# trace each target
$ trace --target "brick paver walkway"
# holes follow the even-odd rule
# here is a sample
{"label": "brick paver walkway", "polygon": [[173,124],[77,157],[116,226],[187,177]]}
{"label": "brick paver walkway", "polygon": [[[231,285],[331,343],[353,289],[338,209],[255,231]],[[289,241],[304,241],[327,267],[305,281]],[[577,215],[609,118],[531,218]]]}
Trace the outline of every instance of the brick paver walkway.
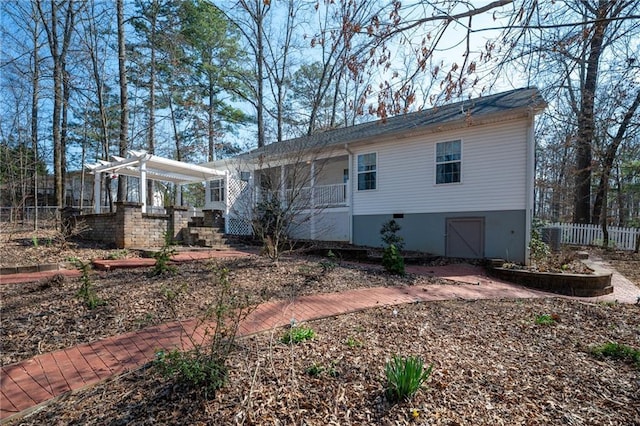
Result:
{"label": "brick paver walkway", "polygon": [[[195,320],[169,323],[38,356],[28,360],[2,367],[0,379],[0,420],[20,414],[67,392],[95,384],[107,378],[139,367],[152,360],[158,350],[175,348],[190,349],[190,344],[186,335],[194,330]],[[297,321],[307,321],[374,307],[395,305],[420,301],[432,301],[454,299],[521,298],[537,298],[551,295],[487,277],[481,268],[468,265],[448,265],[440,267],[408,266],[408,272],[438,276],[464,283],[460,285],[440,285],[366,288],[346,292],[303,296],[291,301],[277,301],[261,304],[240,324],[239,335],[246,335],[289,324],[293,317]],[[586,300],[616,300],[620,302],[635,303],[640,294],[640,290],[618,274],[614,278],[614,285],[622,288],[612,295]],[[219,252],[207,255],[203,252],[183,254],[183,260],[210,256],[243,256],[248,254],[241,252]],[[133,266],[134,259],[125,266]],[[109,268],[117,267],[112,262]]]}

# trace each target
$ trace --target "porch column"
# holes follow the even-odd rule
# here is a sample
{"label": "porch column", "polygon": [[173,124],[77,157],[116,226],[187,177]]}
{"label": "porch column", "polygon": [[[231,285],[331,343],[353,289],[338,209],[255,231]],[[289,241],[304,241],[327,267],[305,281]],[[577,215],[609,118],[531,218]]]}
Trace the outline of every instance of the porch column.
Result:
{"label": "porch column", "polygon": [[101,211],[101,193],[102,173],[100,172],[94,172],[94,213],[99,214]]}
{"label": "porch column", "polygon": [[285,169],[283,164],[281,167],[280,165],[280,201],[281,205],[286,205],[286,193],[287,187],[286,189],[285,174]]}
{"label": "porch column", "polygon": [[225,206],[224,219],[225,233],[228,234],[229,232],[229,220],[230,204],[229,199],[230,201],[229,186],[230,188],[229,181],[230,175],[228,170],[225,170],[224,185],[224,200]]}
{"label": "porch column", "polygon": [[147,183],[146,161],[141,161],[140,166],[139,200],[142,205],[142,214],[147,212]]}
{"label": "porch column", "polygon": [[310,167],[310,187],[311,185],[310,194],[310,205],[311,213],[310,211],[311,216],[310,221],[310,239],[314,241],[316,234],[316,213],[315,209],[316,205],[315,192],[315,160],[312,160]]}
{"label": "porch column", "polygon": [[176,182],[176,203],[174,203],[178,206],[182,206],[182,184],[177,184]]}
{"label": "porch column", "polygon": [[346,185],[346,199],[348,207],[348,216],[349,238],[349,243],[353,245],[353,198],[354,182],[358,179],[354,179],[354,170],[358,170],[354,166],[354,157],[353,153],[345,146],[348,152],[348,177]]}

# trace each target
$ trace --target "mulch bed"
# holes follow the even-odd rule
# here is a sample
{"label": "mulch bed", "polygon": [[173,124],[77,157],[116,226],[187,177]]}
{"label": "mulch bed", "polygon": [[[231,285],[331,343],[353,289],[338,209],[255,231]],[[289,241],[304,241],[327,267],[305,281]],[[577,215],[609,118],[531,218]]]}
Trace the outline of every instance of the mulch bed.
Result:
{"label": "mulch bed", "polygon": [[[229,361],[229,378],[226,386],[210,398],[159,374],[153,365],[80,392],[71,394],[46,406],[34,415],[13,423],[27,425],[53,424],[144,425],[166,424],[257,425],[338,425],[407,425],[544,425],[557,424],[580,425],[628,425],[640,423],[640,369],[629,362],[596,357],[590,353],[590,347],[611,341],[639,346],[640,318],[638,306],[587,304],[570,300],[535,300],[453,301],[412,304],[391,308],[380,308],[307,323],[316,333],[315,339],[295,345],[280,343],[281,329],[242,339]],[[384,364],[395,354],[420,356],[435,367],[426,387],[407,402],[391,403],[385,395]],[[540,314],[551,314],[559,321],[552,325],[537,325],[535,319]]]}

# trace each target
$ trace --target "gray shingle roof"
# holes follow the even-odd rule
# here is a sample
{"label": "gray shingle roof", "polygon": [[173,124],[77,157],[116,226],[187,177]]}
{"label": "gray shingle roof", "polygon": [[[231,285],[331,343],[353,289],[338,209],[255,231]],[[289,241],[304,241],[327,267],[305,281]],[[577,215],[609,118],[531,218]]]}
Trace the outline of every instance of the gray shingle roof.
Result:
{"label": "gray shingle roof", "polygon": [[248,156],[278,154],[295,151],[303,148],[324,147],[349,143],[421,129],[464,121],[469,117],[478,118],[491,115],[508,113],[523,109],[537,111],[546,107],[546,103],[537,88],[524,88],[435,107],[427,110],[391,117],[384,120],[378,120],[364,123],[349,127],[336,129],[271,144],[251,151]]}

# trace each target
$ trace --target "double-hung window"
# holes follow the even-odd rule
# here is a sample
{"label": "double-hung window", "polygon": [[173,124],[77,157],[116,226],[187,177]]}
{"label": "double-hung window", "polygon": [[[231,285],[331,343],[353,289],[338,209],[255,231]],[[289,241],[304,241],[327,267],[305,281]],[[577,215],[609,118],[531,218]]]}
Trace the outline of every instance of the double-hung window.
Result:
{"label": "double-hung window", "polygon": [[225,200],[225,188],[224,179],[215,179],[210,182],[210,194],[212,202],[221,202]]}
{"label": "double-hung window", "polygon": [[357,156],[358,190],[372,190],[376,189],[377,179],[377,153],[370,153],[366,154],[361,154]]}
{"label": "double-hung window", "polygon": [[455,141],[442,142],[436,144],[436,184],[440,184],[457,183],[461,182],[462,143],[459,139]]}

